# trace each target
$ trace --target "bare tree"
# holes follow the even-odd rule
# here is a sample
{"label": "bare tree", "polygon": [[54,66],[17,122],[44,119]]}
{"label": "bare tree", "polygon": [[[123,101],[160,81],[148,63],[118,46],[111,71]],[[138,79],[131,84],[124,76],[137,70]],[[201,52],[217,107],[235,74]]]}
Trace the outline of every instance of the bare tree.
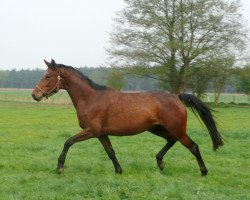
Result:
{"label": "bare tree", "polygon": [[208,62],[216,56],[229,57],[237,57],[242,50],[244,50],[245,33],[243,21],[239,12],[240,5],[238,0],[155,0],[124,0],[127,6],[120,12],[118,12],[114,22],[114,28],[111,34],[111,45],[107,50],[110,56],[111,63],[116,66],[143,68],[142,73],[149,72],[152,67],[158,70],[153,69],[150,75],[160,80],[165,87],[173,93],[179,93],[185,91],[190,73],[190,68],[198,63],[204,63]]}

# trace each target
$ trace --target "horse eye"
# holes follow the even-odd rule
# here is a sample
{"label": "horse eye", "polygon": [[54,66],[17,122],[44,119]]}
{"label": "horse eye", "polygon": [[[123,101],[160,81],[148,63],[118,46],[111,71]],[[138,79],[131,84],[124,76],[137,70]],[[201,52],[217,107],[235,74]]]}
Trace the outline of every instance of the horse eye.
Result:
{"label": "horse eye", "polygon": [[50,79],[52,77],[48,75],[47,76],[46,74],[45,79]]}

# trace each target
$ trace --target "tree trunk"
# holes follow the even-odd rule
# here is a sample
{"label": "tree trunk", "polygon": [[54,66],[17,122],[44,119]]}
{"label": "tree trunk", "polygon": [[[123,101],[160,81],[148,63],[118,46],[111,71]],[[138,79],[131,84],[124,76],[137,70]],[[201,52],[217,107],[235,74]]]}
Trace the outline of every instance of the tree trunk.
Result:
{"label": "tree trunk", "polygon": [[220,94],[220,92],[215,92],[214,95],[214,103],[215,107],[218,107],[219,100]]}
{"label": "tree trunk", "polygon": [[185,92],[187,86],[188,74],[189,62],[186,60],[184,60],[184,64],[181,69],[179,74],[180,78],[179,92],[183,93],[184,92]]}

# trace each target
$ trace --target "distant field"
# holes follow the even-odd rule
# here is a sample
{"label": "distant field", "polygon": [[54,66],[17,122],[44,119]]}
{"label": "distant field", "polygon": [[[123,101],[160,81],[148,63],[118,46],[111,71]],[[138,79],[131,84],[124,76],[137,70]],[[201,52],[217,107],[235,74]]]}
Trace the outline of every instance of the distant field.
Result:
{"label": "distant field", "polygon": [[[33,89],[8,89],[0,88],[0,100],[4,101],[23,102],[33,102],[33,100],[31,96],[31,93]],[[250,99],[247,95],[241,94],[221,94],[221,96],[219,100],[219,102],[228,103],[249,103],[250,105]],[[66,91],[62,90],[60,90],[60,92],[46,100],[44,100],[40,103],[51,104],[71,104],[71,101]],[[206,102],[213,102],[214,98],[213,94],[209,93],[204,96],[202,100]]]}
{"label": "distant field", "polygon": [[[146,132],[137,136],[125,137],[110,137],[124,173],[116,176],[111,162],[97,139],[93,139],[76,144],[70,149],[66,162],[65,172],[61,175],[55,173],[58,157],[66,139],[80,130],[72,105],[63,105],[36,103],[30,103],[0,100],[0,199],[75,199],[98,199],[109,200],[129,199],[134,200],[147,199],[151,200],[168,199],[195,199],[213,200],[224,199],[241,200],[250,199],[250,175],[249,171],[250,159],[249,147],[250,141],[250,107],[236,106],[217,109],[216,118],[220,125],[220,130],[227,142],[217,153],[212,150],[212,143],[207,132],[203,129],[193,114],[189,113],[188,130],[192,139],[199,144],[200,150],[209,171],[207,177],[201,177],[196,160],[183,146],[178,143],[167,153],[164,159],[167,167],[161,172],[156,165],[155,156],[165,143],[162,139]],[[20,94],[30,94],[30,90]]]}
{"label": "distant field", "polygon": [[[34,102],[34,101],[31,96],[33,89],[14,89],[0,88],[0,100],[2,101],[21,102]],[[55,95],[51,96],[49,99],[45,99],[41,102],[39,103],[48,104],[63,104],[61,105],[67,104],[71,104],[71,101],[66,91],[62,90],[60,92]]]}
{"label": "distant field", "polygon": [[[247,95],[243,94],[234,94],[226,93],[228,94],[222,93],[219,99],[219,102],[222,103],[222,102],[225,103],[234,103],[238,104],[243,103],[250,103],[250,99]],[[210,93],[207,93],[203,98],[204,101],[207,102],[213,102],[214,100],[214,94]]]}

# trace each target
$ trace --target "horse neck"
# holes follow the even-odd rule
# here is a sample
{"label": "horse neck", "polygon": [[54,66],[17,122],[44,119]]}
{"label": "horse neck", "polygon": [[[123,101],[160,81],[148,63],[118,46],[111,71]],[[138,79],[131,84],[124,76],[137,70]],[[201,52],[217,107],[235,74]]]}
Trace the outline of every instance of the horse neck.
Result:
{"label": "horse neck", "polygon": [[67,72],[66,75],[61,76],[64,78],[65,89],[68,93],[75,107],[78,105],[79,101],[87,101],[87,100],[95,91],[89,84],[87,80],[83,80],[80,76],[75,73],[76,72]]}

